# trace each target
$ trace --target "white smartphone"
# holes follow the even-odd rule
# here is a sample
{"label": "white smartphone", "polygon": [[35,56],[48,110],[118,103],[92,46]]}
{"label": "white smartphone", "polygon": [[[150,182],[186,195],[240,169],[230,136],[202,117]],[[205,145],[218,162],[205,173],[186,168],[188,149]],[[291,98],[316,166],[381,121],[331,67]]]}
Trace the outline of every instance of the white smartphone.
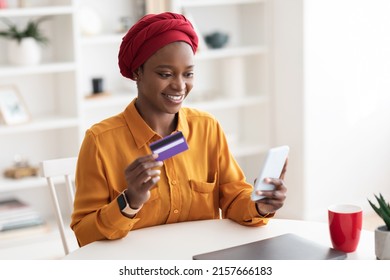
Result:
{"label": "white smartphone", "polygon": [[283,169],[285,163],[287,159],[289,151],[289,146],[283,146],[275,147],[270,149],[267,154],[261,170],[257,178],[256,177],[256,182],[254,186],[254,189],[252,193],[251,198],[254,202],[265,197],[264,196],[260,196],[256,194],[256,190],[273,190],[275,185],[265,183],[264,180],[266,178],[279,178]]}

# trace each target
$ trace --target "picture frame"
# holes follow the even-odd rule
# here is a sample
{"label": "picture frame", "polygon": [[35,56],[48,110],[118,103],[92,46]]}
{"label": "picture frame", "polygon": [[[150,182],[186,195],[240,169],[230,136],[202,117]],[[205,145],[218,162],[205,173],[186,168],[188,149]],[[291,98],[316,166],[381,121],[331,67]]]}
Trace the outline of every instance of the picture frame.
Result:
{"label": "picture frame", "polygon": [[29,121],[31,117],[22,97],[19,91],[16,86],[10,85],[4,85],[0,87],[0,120],[2,124],[9,125],[13,125],[25,123]]}

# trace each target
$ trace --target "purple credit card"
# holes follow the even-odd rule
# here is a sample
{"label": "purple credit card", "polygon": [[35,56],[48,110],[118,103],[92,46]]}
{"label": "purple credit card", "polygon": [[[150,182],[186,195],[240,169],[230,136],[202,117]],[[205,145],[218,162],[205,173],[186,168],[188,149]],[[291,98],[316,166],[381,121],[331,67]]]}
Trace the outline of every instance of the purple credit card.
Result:
{"label": "purple credit card", "polygon": [[159,161],[162,161],[171,157],[186,150],[188,150],[188,146],[186,140],[183,135],[181,131],[177,132],[157,141],[154,142],[150,144],[150,147],[153,153],[158,154],[158,158],[155,160]]}

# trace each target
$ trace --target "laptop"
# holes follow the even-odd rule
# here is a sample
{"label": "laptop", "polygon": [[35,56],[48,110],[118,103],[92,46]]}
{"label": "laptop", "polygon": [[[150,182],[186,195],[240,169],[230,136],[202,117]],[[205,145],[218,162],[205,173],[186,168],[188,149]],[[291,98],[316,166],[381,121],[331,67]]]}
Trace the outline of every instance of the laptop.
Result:
{"label": "laptop", "polygon": [[216,251],[199,254],[193,256],[193,260],[327,260],[344,259],[348,256],[346,253],[321,245],[292,233],[285,234],[258,241],[240,245]]}

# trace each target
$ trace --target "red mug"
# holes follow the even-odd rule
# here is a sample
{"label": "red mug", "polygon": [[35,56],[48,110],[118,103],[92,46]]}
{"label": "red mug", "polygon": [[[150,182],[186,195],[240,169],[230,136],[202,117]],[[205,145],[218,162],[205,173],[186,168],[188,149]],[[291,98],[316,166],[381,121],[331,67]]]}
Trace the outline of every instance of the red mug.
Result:
{"label": "red mug", "polygon": [[334,249],[342,251],[347,253],[355,251],[358,245],[360,239],[360,235],[362,227],[362,208],[358,206],[354,205],[342,204],[333,205],[328,208],[328,218],[330,235],[332,243]]}

